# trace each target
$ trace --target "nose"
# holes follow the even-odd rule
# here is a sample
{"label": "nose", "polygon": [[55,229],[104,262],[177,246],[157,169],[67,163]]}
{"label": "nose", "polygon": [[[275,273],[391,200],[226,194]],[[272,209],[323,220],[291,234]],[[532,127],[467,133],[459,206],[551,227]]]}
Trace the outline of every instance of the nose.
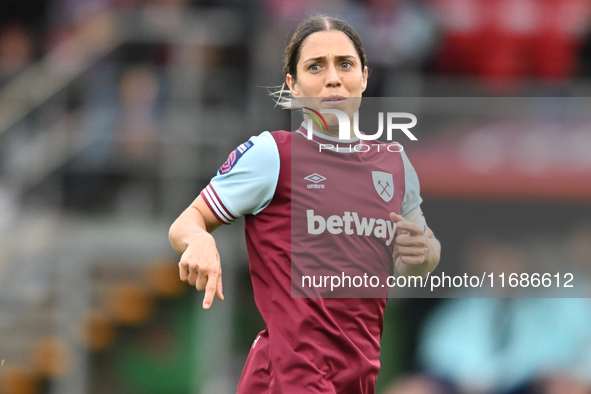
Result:
{"label": "nose", "polygon": [[340,76],[337,69],[334,65],[330,65],[327,70],[326,77],[326,86],[329,87],[339,87],[341,84]]}

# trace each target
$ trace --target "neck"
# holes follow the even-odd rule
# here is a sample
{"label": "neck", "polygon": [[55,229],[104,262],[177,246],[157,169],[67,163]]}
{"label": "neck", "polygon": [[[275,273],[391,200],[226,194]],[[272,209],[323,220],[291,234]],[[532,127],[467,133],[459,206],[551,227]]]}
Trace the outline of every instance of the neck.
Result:
{"label": "neck", "polygon": [[[339,126],[328,125],[328,130],[324,127],[320,128],[316,122],[315,124],[312,120],[305,119],[303,126],[307,131],[309,126],[312,125],[312,129],[315,133],[325,135],[332,138],[338,139],[340,138],[339,131]],[[352,129],[350,129],[348,134],[344,139],[355,140],[357,139]]]}

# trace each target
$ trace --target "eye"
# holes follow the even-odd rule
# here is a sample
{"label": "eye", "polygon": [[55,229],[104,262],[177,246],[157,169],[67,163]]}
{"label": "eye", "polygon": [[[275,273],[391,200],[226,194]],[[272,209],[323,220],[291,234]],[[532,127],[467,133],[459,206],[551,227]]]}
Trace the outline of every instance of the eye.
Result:
{"label": "eye", "polygon": [[319,71],[320,69],[320,65],[318,64],[313,64],[308,67],[309,72],[310,71]]}
{"label": "eye", "polygon": [[347,61],[348,62],[344,62],[341,64],[341,68],[348,69],[353,67],[352,63]]}

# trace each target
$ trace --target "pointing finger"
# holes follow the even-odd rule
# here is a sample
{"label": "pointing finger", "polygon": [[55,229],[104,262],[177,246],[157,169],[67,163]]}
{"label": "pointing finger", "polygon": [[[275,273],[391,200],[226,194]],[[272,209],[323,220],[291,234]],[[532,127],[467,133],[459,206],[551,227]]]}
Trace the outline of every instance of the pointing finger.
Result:
{"label": "pointing finger", "polygon": [[393,212],[392,211],[389,215],[391,221],[395,223],[398,223],[406,220],[404,217]]}
{"label": "pointing finger", "polygon": [[216,293],[217,286],[216,285],[218,282],[218,275],[210,275],[208,278],[206,287],[205,288],[205,294],[203,304],[203,308],[205,309],[209,309],[213,301],[214,296]]}
{"label": "pointing finger", "polygon": [[222,275],[220,274],[217,281],[216,292],[216,297],[221,301],[225,300],[224,299],[223,292],[222,279]]}

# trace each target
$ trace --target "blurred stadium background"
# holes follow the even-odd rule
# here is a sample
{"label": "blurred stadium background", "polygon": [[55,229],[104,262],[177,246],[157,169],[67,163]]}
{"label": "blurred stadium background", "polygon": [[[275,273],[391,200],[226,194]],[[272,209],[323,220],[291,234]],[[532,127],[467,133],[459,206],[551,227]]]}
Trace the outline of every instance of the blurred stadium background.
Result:
{"label": "blurred stadium background", "polygon": [[[202,296],[177,280],[177,257],[166,240],[169,225],[207,183],[232,149],[255,133],[288,127],[290,114],[274,107],[265,87],[282,84],[281,56],[291,30],[309,14],[324,12],[344,17],[357,29],[365,43],[371,70],[367,95],[387,97],[587,97],[591,92],[591,3],[586,0],[82,0],[3,0],[0,9],[0,365],[0,394],[160,393],[232,393],[250,346],[263,324],[253,301],[241,224],[215,232],[224,268],[225,301],[204,312],[200,307]],[[453,127],[428,129],[407,151],[421,178],[426,218],[444,246],[440,268],[473,264],[499,269],[508,263],[539,262],[558,272],[566,261],[579,266],[583,276],[591,266],[591,126],[579,125],[576,129],[515,123],[458,133]],[[591,385],[591,324],[589,300],[502,300],[391,299],[387,308],[378,392],[392,394],[485,393],[589,393]],[[511,146],[514,158],[503,154]]]}

